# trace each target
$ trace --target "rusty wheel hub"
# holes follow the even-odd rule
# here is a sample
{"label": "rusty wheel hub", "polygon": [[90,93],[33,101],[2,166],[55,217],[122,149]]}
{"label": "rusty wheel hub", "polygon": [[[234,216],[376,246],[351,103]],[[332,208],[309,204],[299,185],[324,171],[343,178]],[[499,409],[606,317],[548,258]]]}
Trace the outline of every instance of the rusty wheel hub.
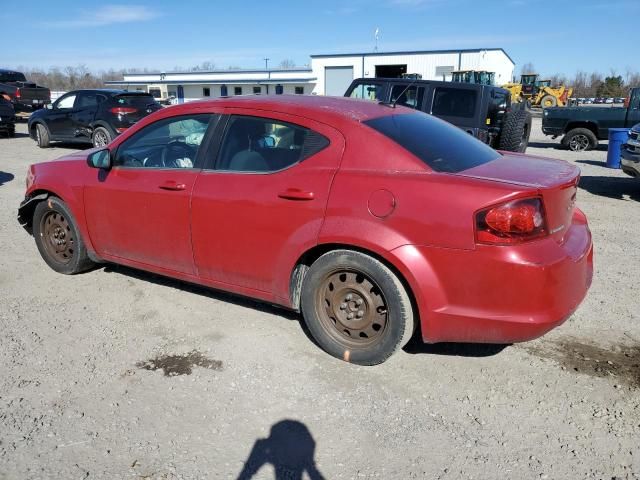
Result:
{"label": "rusty wheel hub", "polygon": [[56,211],[52,211],[43,216],[40,231],[43,238],[43,244],[49,256],[58,262],[63,263],[68,263],[72,259],[74,251],[75,243],[70,225],[64,216]]}
{"label": "rusty wheel hub", "polygon": [[337,271],[326,276],[319,290],[318,300],[321,304],[318,309],[324,327],[330,334],[341,342],[357,346],[362,346],[374,343],[380,338],[387,324],[387,304],[379,288],[374,281],[361,273],[350,271]]}

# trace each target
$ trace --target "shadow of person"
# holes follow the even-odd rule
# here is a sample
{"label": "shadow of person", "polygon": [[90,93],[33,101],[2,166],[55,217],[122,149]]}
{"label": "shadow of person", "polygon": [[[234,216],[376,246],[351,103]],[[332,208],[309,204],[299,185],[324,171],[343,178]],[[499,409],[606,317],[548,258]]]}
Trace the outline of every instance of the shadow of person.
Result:
{"label": "shadow of person", "polygon": [[307,428],[303,423],[293,420],[282,420],[271,427],[269,438],[257,439],[237,480],[250,480],[265,464],[271,464],[275,471],[275,480],[301,480],[305,471],[310,480],[325,480],[316,466],[314,457],[315,451],[315,441]]}

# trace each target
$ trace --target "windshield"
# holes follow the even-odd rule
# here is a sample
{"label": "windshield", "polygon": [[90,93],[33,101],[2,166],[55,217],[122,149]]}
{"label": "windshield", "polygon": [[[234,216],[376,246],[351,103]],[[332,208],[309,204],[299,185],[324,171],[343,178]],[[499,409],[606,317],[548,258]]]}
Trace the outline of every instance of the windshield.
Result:
{"label": "windshield", "polygon": [[455,173],[487,163],[500,157],[499,153],[464,131],[448,123],[421,112],[409,114],[391,115],[368,120],[363,123],[391,139],[419,158],[432,169],[439,172]]}
{"label": "windshield", "polygon": [[25,76],[21,73],[17,72],[0,72],[0,82],[25,82],[26,80]]}

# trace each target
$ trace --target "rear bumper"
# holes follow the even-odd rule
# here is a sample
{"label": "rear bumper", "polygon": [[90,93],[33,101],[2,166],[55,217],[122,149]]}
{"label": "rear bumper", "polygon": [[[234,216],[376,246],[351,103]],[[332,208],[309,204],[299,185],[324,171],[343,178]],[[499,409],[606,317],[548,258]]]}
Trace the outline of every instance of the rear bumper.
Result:
{"label": "rear bumper", "polygon": [[585,297],[591,284],[593,273],[593,248],[591,235],[582,212],[576,211],[573,224],[561,244],[550,238],[514,247],[479,246],[473,251],[452,250],[427,247],[403,246],[393,252],[413,274],[411,281],[420,313],[423,341],[430,342],[509,343],[527,341],[538,337],[564,322],[574,312]]}
{"label": "rear bumper", "polygon": [[40,109],[50,102],[49,100],[38,100],[23,99],[12,102],[14,108],[16,112],[32,112]]}

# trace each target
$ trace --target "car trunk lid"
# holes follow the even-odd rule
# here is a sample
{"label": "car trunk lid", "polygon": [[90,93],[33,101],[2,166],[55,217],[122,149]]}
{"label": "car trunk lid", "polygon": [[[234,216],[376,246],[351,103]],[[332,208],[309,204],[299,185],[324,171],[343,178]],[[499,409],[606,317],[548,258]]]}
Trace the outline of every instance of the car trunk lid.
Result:
{"label": "car trunk lid", "polygon": [[530,189],[542,197],[544,205],[548,230],[550,235],[560,243],[564,240],[564,236],[571,225],[580,174],[580,169],[564,161],[514,154],[503,153],[501,157],[495,160],[461,172],[456,175],[521,186]]}

